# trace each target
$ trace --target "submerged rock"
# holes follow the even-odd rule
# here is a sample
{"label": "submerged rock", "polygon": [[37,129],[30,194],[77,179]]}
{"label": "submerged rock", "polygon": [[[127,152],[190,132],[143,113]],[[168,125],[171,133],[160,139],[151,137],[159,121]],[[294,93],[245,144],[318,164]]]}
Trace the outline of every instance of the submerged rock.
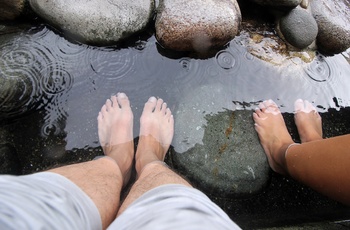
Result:
{"label": "submerged rock", "polygon": [[114,42],[116,42],[144,29],[152,18],[154,7],[154,0],[136,0],[132,1],[112,0],[58,0],[52,1],[30,0],[31,6],[36,13],[43,18],[50,24],[57,27],[76,39],[88,43],[105,45]]}
{"label": "submerged rock", "polygon": [[26,0],[1,0],[0,3],[0,20],[13,20],[20,16],[24,9],[25,1]]}
{"label": "submerged rock", "polygon": [[257,137],[252,118],[252,112],[247,110],[239,111],[233,111],[233,102],[224,96],[227,89],[223,86],[219,85],[200,86],[188,95],[184,97],[184,102],[180,104],[179,108],[175,113],[175,119],[182,122],[175,122],[174,151],[171,155],[173,165],[179,172],[185,176],[196,186],[205,192],[223,197],[246,197],[260,192],[265,186],[269,178],[269,168],[266,157]]}
{"label": "submerged rock", "polygon": [[285,40],[293,46],[300,49],[303,49],[309,46],[316,38],[318,31],[317,23],[310,13],[306,10],[300,7],[296,7],[287,14],[280,18],[279,24],[279,28]]}
{"label": "submerged rock", "polygon": [[350,47],[350,2],[347,0],[331,1],[333,0],[312,0],[311,3],[311,8],[313,16],[318,24],[319,32],[317,38],[317,46],[323,53],[328,54],[336,54],[344,51]]}
{"label": "submerged rock", "polygon": [[241,20],[241,13],[237,2],[234,0],[214,1],[210,0],[201,1],[197,0],[179,0],[175,1],[171,0],[161,0],[158,10],[155,27],[156,31],[156,36],[161,45],[167,48],[179,51],[195,51],[203,54],[212,48],[222,47],[235,37],[239,31]]}

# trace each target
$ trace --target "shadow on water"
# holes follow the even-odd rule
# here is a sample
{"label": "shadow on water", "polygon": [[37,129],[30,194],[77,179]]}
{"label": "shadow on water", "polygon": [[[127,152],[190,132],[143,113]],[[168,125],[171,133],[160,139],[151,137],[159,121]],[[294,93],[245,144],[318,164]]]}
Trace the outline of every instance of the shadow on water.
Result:
{"label": "shadow on water", "polygon": [[[0,136],[2,140],[15,146],[18,156],[13,162],[22,167],[22,173],[30,173],[59,164],[88,160],[102,153],[98,141],[96,116],[107,98],[118,92],[125,92],[130,98],[135,119],[134,132],[137,137],[139,127],[138,118],[141,114],[144,103],[151,96],[161,97],[165,100],[176,116],[176,110],[190,100],[200,105],[207,97],[215,98],[215,106],[202,108],[203,116],[220,112],[226,109],[235,110],[247,110],[254,109],[258,102],[270,98],[276,101],[284,113],[293,113],[293,102],[299,98],[309,99],[326,117],[330,109],[334,115],[339,111],[349,115],[350,97],[350,66],[347,60],[342,54],[327,58],[317,53],[314,61],[307,63],[296,57],[277,64],[261,60],[248,51],[246,44],[246,35],[243,33],[232,41],[227,47],[217,52],[213,57],[204,59],[195,59],[179,55],[164,54],[153,35],[144,35],[134,38],[132,42],[119,47],[97,47],[72,43],[43,25],[1,35],[0,56]],[[228,212],[238,213],[262,213],[262,211],[252,211],[255,198],[249,201],[236,201],[236,205],[216,198],[217,202],[223,204]],[[259,207],[270,206],[267,201],[279,202],[282,195],[278,193],[274,199],[265,193],[256,198]],[[298,193],[305,201],[307,196],[302,195],[305,188],[293,184],[302,191]],[[198,91],[199,87],[206,88],[206,86],[215,87],[210,91]],[[349,132],[349,121],[341,124]],[[271,190],[284,184],[273,183]],[[242,217],[241,223],[249,223]],[[334,131],[330,136],[340,134]],[[331,207],[339,207],[332,203]]]}

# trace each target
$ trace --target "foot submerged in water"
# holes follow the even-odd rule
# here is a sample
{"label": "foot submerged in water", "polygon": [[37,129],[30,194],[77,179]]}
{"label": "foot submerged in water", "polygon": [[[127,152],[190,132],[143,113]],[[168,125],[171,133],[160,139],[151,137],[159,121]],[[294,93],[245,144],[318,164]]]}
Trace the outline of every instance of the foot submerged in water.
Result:
{"label": "foot submerged in water", "polygon": [[156,161],[164,161],[165,156],[171,144],[174,133],[174,119],[172,114],[166,103],[161,99],[157,99],[151,96],[145,104],[140,120],[140,129],[139,142],[136,154],[136,170],[139,176],[144,167],[149,163]]}
{"label": "foot submerged in water", "polygon": [[282,115],[278,107],[274,101],[270,100],[267,100],[259,104],[259,108],[255,110],[253,114],[253,118],[255,122],[255,129],[257,132],[262,146],[268,159],[269,164],[272,169],[276,172],[284,175],[288,174],[286,170],[285,163],[285,153],[289,145],[294,143],[288,131],[286,126]]}
{"label": "foot submerged in water", "polygon": [[321,117],[314,106],[308,101],[306,100],[299,99],[297,100],[296,100],[294,105],[295,109],[295,113],[294,117],[295,123],[297,127],[300,138],[302,143],[318,140],[322,140],[322,122]]}
{"label": "foot submerged in water", "polygon": [[133,115],[128,97],[123,93],[119,93],[115,96],[111,96],[102,107],[97,118],[98,122],[98,134],[100,143],[105,155],[114,159],[118,165],[121,171],[125,185],[128,181],[130,177],[133,159],[134,157],[133,130]]}

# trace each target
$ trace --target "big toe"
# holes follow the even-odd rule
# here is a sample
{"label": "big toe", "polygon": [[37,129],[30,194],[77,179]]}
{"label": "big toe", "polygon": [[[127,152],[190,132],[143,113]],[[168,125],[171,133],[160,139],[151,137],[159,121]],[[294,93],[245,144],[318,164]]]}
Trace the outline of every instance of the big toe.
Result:
{"label": "big toe", "polygon": [[119,104],[121,108],[126,108],[130,107],[130,102],[126,94],[124,93],[119,93],[117,94],[117,98],[118,104]]}
{"label": "big toe", "polygon": [[157,103],[157,99],[156,98],[152,96],[152,98],[151,96],[145,104],[143,112],[145,112],[149,113],[153,112],[156,107]]}
{"label": "big toe", "polygon": [[309,101],[300,99],[297,99],[294,104],[295,113],[300,112],[302,112],[309,113],[313,111],[314,111],[315,113],[316,109]]}
{"label": "big toe", "polygon": [[259,104],[259,108],[262,109],[263,112],[275,114],[275,115],[279,113],[280,113],[280,111],[277,104],[271,99],[267,100],[266,100]]}

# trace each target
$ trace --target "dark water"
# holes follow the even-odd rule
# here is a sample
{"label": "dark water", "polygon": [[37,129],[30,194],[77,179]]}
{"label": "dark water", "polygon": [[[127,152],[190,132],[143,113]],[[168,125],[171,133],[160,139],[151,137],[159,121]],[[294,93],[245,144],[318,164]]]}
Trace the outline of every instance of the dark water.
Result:
{"label": "dark water", "polygon": [[[269,37],[252,50],[246,33],[242,33],[227,46],[208,59],[191,58],[184,55],[167,52],[158,45],[152,33],[146,33],[134,38],[128,42],[114,47],[97,47],[74,43],[44,26],[26,27],[21,28],[7,29],[7,33],[0,33],[0,136],[5,135],[5,141],[13,142],[17,152],[23,173],[29,173],[54,164],[46,160],[66,157],[61,163],[83,160],[80,156],[88,155],[99,147],[98,141],[96,116],[107,98],[118,92],[125,92],[130,98],[135,119],[134,130],[135,138],[138,133],[139,125],[138,121],[144,104],[150,96],[162,97],[174,113],[176,122],[181,122],[176,116],[177,109],[189,100],[204,111],[203,116],[208,113],[216,113],[225,108],[232,109],[253,109],[259,101],[270,98],[276,101],[283,112],[292,113],[294,101],[299,98],[307,99],[313,103],[329,122],[335,119],[338,110],[349,117],[350,95],[350,75],[349,52],[329,57],[316,54],[315,60],[309,63],[296,56],[284,56],[271,50],[271,44],[278,46]],[[314,221],[324,212],[328,219],[336,219],[350,216],[348,210],[328,201],[304,187],[274,175],[269,188],[262,194],[249,200],[222,201],[217,196],[215,200],[243,226],[274,226],[271,221],[286,224],[286,219],[305,221],[305,216],[313,215],[310,219]],[[335,135],[349,130],[350,121],[341,119],[328,123],[328,134]],[[212,92],[198,93],[199,88],[208,89],[207,85],[216,86]],[[210,108],[203,108],[209,98],[218,102]],[[71,159],[67,159],[67,154],[72,154]]]}
{"label": "dark water", "polygon": [[[299,58],[289,58],[277,65],[260,59],[248,52],[244,40],[244,36],[237,37],[224,49],[218,52],[213,57],[205,59],[197,59],[164,54],[153,36],[147,34],[120,47],[96,47],[69,42],[65,38],[43,26],[39,26],[16,33],[1,36],[4,42],[0,46],[0,71],[3,91],[7,83],[15,82],[20,91],[12,90],[0,102],[0,118],[17,117],[29,111],[42,110],[43,122],[40,135],[44,137],[53,134],[66,133],[66,150],[98,146],[96,130],[96,116],[100,108],[107,98],[118,92],[125,92],[130,98],[135,116],[139,118],[144,102],[152,95],[163,98],[175,112],[179,103],[187,103],[181,100],[196,88],[202,85],[218,84],[224,87],[224,93],[217,95],[219,99],[225,100],[236,109],[251,108],[259,101],[271,98],[281,106],[283,112],[292,112],[294,101],[298,98],[308,99],[318,107],[321,113],[330,109],[350,106],[350,65],[342,54],[327,58],[318,54],[313,62],[305,63]],[[135,134],[137,136],[138,124],[136,118]]]}

